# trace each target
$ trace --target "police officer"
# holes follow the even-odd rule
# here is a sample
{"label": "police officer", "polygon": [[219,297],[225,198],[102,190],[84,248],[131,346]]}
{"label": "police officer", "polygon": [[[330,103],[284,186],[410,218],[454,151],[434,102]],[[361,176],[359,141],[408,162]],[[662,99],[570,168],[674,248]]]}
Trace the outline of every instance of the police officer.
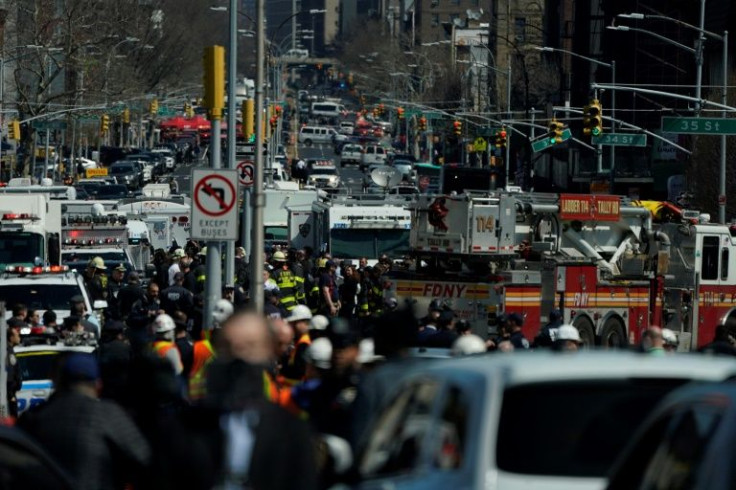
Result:
{"label": "police officer", "polygon": [[303,283],[297,282],[296,276],[288,266],[286,256],[283,252],[279,250],[273,253],[272,260],[274,268],[271,276],[278,286],[281,294],[281,303],[287,311],[292,311],[297,304],[297,296],[300,295],[303,297]]}
{"label": "police officer", "polygon": [[516,349],[529,349],[530,345],[529,341],[525,337],[521,329],[523,325],[523,318],[517,313],[511,313],[508,317],[508,327],[510,332],[510,336],[509,340]]}
{"label": "police officer", "polygon": [[121,263],[112,270],[111,276],[107,286],[107,295],[108,307],[105,313],[107,318],[112,318],[120,321],[122,318],[119,307],[119,303],[118,296],[121,289],[125,286],[124,279],[125,274],[127,271],[124,264]]}
{"label": "police officer", "polygon": [[174,274],[174,284],[160,292],[161,306],[168,315],[173,315],[176,310],[180,311],[188,316],[193,306],[193,293],[183,286],[185,276],[181,271]]}

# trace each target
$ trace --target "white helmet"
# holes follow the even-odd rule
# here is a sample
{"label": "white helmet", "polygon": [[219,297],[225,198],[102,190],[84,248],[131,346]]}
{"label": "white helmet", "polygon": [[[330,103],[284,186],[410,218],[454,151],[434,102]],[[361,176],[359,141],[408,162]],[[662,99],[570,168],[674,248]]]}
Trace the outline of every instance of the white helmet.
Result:
{"label": "white helmet", "polygon": [[665,345],[677,347],[679,343],[676,333],[672,330],[667,328],[662,328],[662,335]]}
{"label": "white helmet", "polygon": [[213,310],[213,317],[215,326],[220,326],[232,315],[234,311],[234,307],[231,302],[225,299],[219,299],[215,304]]}
{"label": "white helmet", "polygon": [[167,314],[159,314],[154,321],[154,332],[157,334],[169,332],[175,330],[175,324],[173,319]]}
{"label": "white helmet", "polygon": [[456,339],[451,348],[451,355],[455,357],[477,354],[486,352],[486,345],[482,338],[474,334],[462,335]]}
{"label": "white helmet", "polygon": [[327,329],[329,325],[329,320],[326,316],[322,315],[315,315],[310,322],[310,329],[313,330],[323,331]]}
{"label": "white helmet", "polygon": [[554,341],[571,341],[575,342],[579,344],[583,342],[582,341],[578,329],[572,325],[568,324],[564,324],[557,328],[556,334],[554,337]]}
{"label": "white helmet", "polygon": [[375,355],[375,341],[371,338],[367,338],[360,341],[359,346],[359,351],[357,361],[362,364],[366,364],[375,362],[381,360],[385,359],[385,357],[380,355]]}
{"label": "white helmet", "polygon": [[332,345],[329,339],[323,337],[314,340],[307,349],[305,355],[307,361],[318,368],[325,369],[329,369],[331,366],[332,350]]}
{"label": "white helmet", "polygon": [[285,319],[289,322],[294,322],[304,320],[312,320],[312,314],[310,308],[305,305],[300,304],[294,307],[291,312],[290,316]]}

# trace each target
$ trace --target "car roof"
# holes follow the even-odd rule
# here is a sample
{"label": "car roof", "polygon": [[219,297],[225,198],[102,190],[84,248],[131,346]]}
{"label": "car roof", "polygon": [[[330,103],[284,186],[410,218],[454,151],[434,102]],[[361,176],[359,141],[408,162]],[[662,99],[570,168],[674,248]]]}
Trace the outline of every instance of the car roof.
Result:
{"label": "car roof", "polygon": [[473,372],[487,376],[503,371],[507,384],[524,384],[540,382],[571,381],[582,381],[600,379],[645,378],[651,377],[670,379],[691,379],[705,381],[719,381],[736,376],[736,359],[707,357],[697,354],[679,354],[668,356],[651,356],[634,352],[613,352],[591,351],[566,355],[552,352],[516,352],[512,355],[504,356],[496,354],[442,361],[428,367],[430,371],[448,372],[454,370]]}
{"label": "car roof", "polygon": [[5,273],[0,276],[0,287],[14,285],[52,284],[59,285],[82,285],[80,278],[73,270],[64,273],[31,275],[31,274],[21,276]]}
{"label": "car roof", "polygon": [[14,349],[14,353],[19,354],[33,352],[43,352],[47,351],[66,352],[71,352],[92,353],[96,350],[94,346],[86,345],[78,345],[72,346],[61,344],[54,344],[50,345],[46,344],[37,344],[39,345],[16,346]]}

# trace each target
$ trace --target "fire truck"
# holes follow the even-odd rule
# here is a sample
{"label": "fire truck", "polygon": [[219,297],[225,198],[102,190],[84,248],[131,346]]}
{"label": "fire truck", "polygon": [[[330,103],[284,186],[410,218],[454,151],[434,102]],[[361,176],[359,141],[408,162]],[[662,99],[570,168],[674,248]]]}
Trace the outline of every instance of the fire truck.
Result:
{"label": "fire truck", "polygon": [[60,265],[61,210],[57,203],[50,201],[48,194],[36,193],[32,194],[0,194],[0,271],[8,265],[21,266]]}
{"label": "fire truck", "polygon": [[475,332],[483,335],[495,333],[499,313],[519,313],[524,319],[523,330],[528,339],[535,336],[553,308],[561,309],[564,321],[577,327],[585,343],[616,347],[638,341],[642,332],[651,325],[667,326],[680,333],[681,343],[695,347],[710,342],[716,324],[735,322],[731,307],[736,305],[736,271],[729,261],[734,244],[727,226],[690,223],[686,218],[674,223],[656,223],[649,208],[617,196],[560,194],[516,194],[500,192],[484,194],[421,195],[412,203],[411,250],[410,266],[392,274],[390,295],[416,304],[416,315],[423,316],[431,299],[441,299],[461,317],[469,320]]}

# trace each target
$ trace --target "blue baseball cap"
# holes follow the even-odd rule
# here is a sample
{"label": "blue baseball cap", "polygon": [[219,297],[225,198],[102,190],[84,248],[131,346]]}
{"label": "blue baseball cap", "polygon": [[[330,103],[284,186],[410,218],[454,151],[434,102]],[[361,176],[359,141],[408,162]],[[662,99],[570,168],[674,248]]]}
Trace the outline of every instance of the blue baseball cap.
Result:
{"label": "blue baseball cap", "polygon": [[100,377],[99,367],[95,357],[91,354],[79,353],[72,353],[64,360],[61,370],[62,378],[69,381],[97,381]]}

